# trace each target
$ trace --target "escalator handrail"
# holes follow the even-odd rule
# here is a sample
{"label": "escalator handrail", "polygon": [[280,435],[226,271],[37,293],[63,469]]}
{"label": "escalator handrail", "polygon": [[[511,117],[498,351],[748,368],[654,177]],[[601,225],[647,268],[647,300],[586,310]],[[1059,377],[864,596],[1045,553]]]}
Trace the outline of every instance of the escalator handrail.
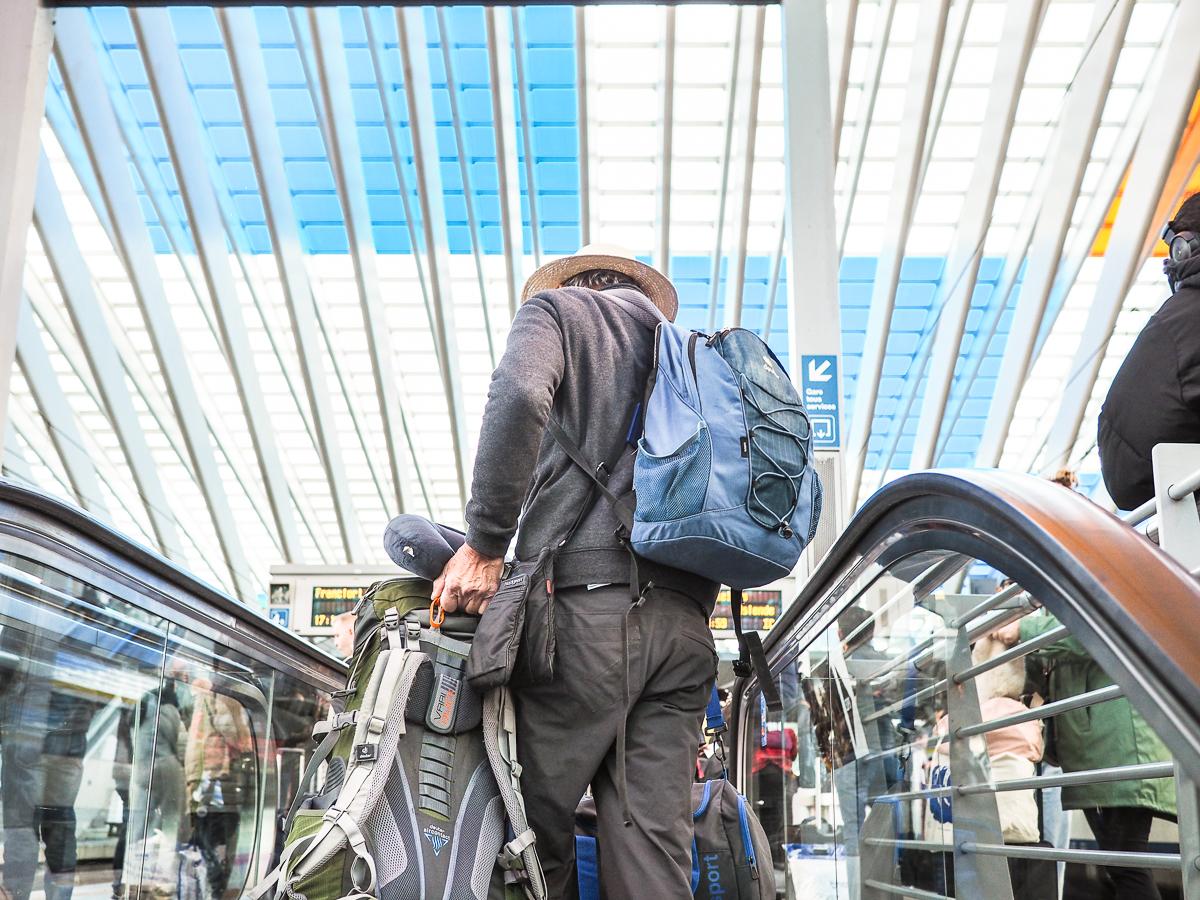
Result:
{"label": "escalator handrail", "polygon": [[42,491],[21,485],[0,476],[0,519],[3,519],[2,506],[7,503],[49,518],[57,525],[76,532],[97,543],[133,564],[166,581],[170,586],[210,604],[223,615],[228,615],[249,631],[269,634],[270,638],[319,666],[336,672],[345,670],[344,664],[297,635],[132,538],[95,518],[85,511]]}
{"label": "escalator handrail", "polygon": [[[1152,702],[1157,726],[1176,735],[1162,734],[1177,755],[1200,764],[1200,582],[1140,533],[1080,494],[1034,476],[992,470],[938,470],[903,476],[880,489],[864,504],[764,641],[768,657],[776,664],[787,650],[791,630],[831,594],[856,560],[890,540],[927,530],[942,529],[945,535],[971,533],[1007,547],[1053,575],[1062,592],[1074,597],[1073,608],[1058,608],[1047,590],[1047,606],[1130,694],[1140,712]],[[935,537],[923,550],[951,544]],[[746,684],[739,684],[734,696],[740,701]]]}

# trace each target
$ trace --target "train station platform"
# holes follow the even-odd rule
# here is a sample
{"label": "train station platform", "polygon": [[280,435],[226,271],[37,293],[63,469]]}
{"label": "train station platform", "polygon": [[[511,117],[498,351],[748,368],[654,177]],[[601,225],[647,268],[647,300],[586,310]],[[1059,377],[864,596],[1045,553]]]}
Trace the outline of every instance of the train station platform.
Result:
{"label": "train station platform", "polygon": [[[283,900],[249,894],[296,843],[297,802],[313,812],[312,782],[341,784],[312,732],[347,727],[358,668],[383,646],[379,590],[406,592],[405,649],[419,653],[437,615],[430,584],[397,568],[382,535],[400,513],[464,530],[481,448],[484,413],[533,272],[594,243],[669,280],[697,389],[695,343],[743,334],[801,401],[803,459],[812,529],[793,568],[740,593],[721,583],[709,621],[728,730],[698,733],[697,778],[725,770],[762,828],[770,861],[748,850],[741,890],[797,900],[1093,900],[1200,900],[1200,389],[1188,305],[1200,284],[1200,223],[1181,211],[1200,191],[1200,3],[1195,0],[879,0],[374,6],[139,0],[3,0],[0,36],[0,900]],[[1100,423],[1118,405],[1136,426],[1120,467]],[[745,666],[737,615],[763,645],[758,667]],[[354,900],[410,900],[372,877]],[[410,849],[439,855],[450,840],[439,824]],[[635,449],[647,416],[640,405],[620,432]],[[475,883],[444,894],[495,900]],[[761,452],[745,423],[743,458]]]}

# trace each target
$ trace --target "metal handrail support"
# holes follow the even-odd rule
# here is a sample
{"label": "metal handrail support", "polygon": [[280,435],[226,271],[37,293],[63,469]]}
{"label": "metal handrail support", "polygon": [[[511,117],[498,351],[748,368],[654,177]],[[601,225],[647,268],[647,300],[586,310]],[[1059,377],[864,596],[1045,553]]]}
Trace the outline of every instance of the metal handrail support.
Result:
{"label": "metal handrail support", "polygon": [[[953,676],[953,683],[957,685],[963,683],[1004,664],[1023,657],[1064,637],[1069,636],[1069,630],[1064,626],[1059,626],[1035,638],[1019,644],[989,660],[975,665]],[[904,697],[864,717],[864,724],[877,720],[911,703],[916,703],[947,687],[947,680],[941,680],[912,694]]]}
{"label": "metal handrail support", "polygon": [[1060,625],[1033,639],[1020,643],[990,659],[972,666],[965,670],[954,675],[952,680],[956,684],[961,684],[982,674],[1025,656],[1070,635],[1069,628]]}
{"label": "metal handrail support", "polygon": [[870,798],[872,802],[901,802],[939,797],[1024,790],[1033,790],[1055,787],[1174,777],[1176,773],[1174,762],[1138,764],[1080,771],[1051,776],[1046,775],[973,784],[969,784],[883,794]]}
{"label": "metal handrail support", "polygon": [[1026,722],[1048,718],[1073,710],[1090,706],[1116,699],[1124,696],[1124,689],[1115,684],[1030,709],[1024,712],[989,720],[976,725],[963,726],[955,729],[954,735],[961,739],[998,730]]}
{"label": "metal handrail support", "polygon": [[958,846],[963,853],[1009,858],[1038,859],[1106,866],[1138,868],[1177,869],[1181,866],[1181,854],[1146,852],[1120,852],[1096,850],[1063,850],[1034,846],[966,842]]}
{"label": "metal handrail support", "polygon": [[[1159,444],[1152,451],[1155,498],[1149,502],[1156,506],[1158,513],[1158,538],[1161,549],[1174,558],[1194,575],[1200,571],[1200,512],[1197,507],[1196,493],[1200,486],[1200,444]],[[1176,764],[1175,769],[1178,804],[1177,812],[1182,876],[1182,895],[1185,900],[1198,900],[1200,896],[1200,790],[1192,777]]]}

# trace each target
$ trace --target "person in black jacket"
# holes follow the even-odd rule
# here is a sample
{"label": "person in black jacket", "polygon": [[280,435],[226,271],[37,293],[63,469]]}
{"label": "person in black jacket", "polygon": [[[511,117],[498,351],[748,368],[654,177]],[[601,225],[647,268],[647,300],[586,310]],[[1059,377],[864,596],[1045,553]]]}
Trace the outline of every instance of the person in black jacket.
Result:
{"label": "person in black jacket", "polygon": [[1099,418],[1098,440],[1103,478],[1110,496],[1120,509],[1132,510],[1154,496],[1151,450],[1159,443],[1200,443],[1200,193],[1187,199],[1163,232],[1170,253],[1163,265],[1173,294],[1143,328],[1113,380]]}

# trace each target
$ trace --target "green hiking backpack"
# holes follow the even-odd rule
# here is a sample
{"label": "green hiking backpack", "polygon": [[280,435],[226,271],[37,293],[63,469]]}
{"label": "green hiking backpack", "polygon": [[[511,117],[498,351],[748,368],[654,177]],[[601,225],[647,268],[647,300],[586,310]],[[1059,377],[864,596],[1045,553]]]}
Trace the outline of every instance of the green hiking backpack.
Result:
{"label": "green hiking backpack", "polygon": [[[345,706],[313,730],[319,741],[285,825],[286,838],[278,866],[248,894],[249,900],[509,900],[544,900],[545,886],[520,792],[513,705],[505,687],[480,695],[462,677],[477,617],[443,615],[431,625],[430,582],[404,577],[371,586],[356,609],[355,646],[346,689],[335,695]],[[320,790],[305,793],[323,763],[326,771]]]}

